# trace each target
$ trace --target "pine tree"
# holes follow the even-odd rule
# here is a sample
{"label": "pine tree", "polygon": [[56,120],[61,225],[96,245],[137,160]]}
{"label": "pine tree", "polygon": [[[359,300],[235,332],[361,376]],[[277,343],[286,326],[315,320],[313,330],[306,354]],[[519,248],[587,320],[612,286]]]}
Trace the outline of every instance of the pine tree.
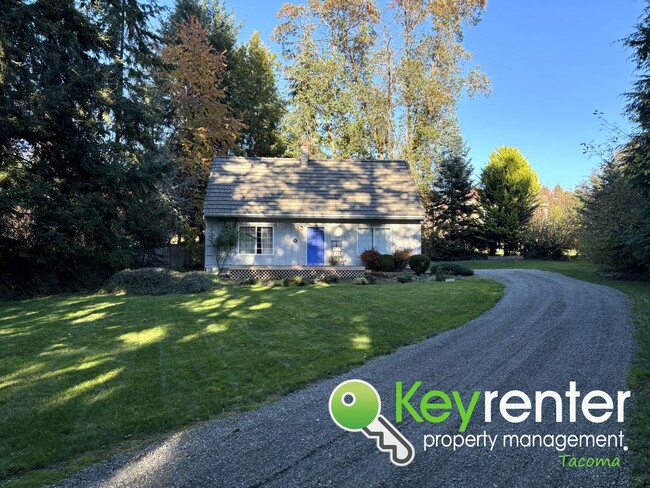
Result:
{"label": "pine tree", "polygon": [[155,51],[160,39],[152,30],[151,22],[160,15],[162,9],[154,0],[145,2],[138,0],[96,0],[88,8],[88,14],[92,17],[105,39],[104,52],[109,76],[111,112],[106,115],[115,144],[115,150],[119,157],[129,157],[137,150],[136,158],[141,157],[144,151],[137,151],[142,146],[152,150],[156,129],[160,119],[155,107],[146,102],[152,91],[152,78],[154,71],[159,65],[159,57]]}
{"label": "pine tree", "polygon": [[433,226],[430,238],[431,253],[433,259],[450,259],[466,257],[474,253],[478,244],[476,237],[477,233],[477,208],[476,197],[471,179],[472,169],[471,165],[467,158],[467,150],[461,152],[450,152],[445,155],[440,163],[434,180],[427,212],[431,220]]}
{"label": "pine tree", "polygon": [[1,10],[0,20],[5,34],[3,49],[10,62],[3,87],[4,96],[0,118],[2,129],[0,139],[4,177],[0,183],[3,238],[14,244],[3,248],[0,266],[10,273],[10,280],[42,291],[39,283],[77,281],[82,273],[92,270],[101,275],[122,261],[119,206],[109,188],[116,187],[116,168],[105,158],[104,143],[109,133],[97,115],[109,110],[101,92],[105,87],[106,69],[99,61],[102,45],[99,33],[71,0],[56,2],[14,3],[14,8]]}
{"label": "pine tree", "polygon": [[632,91],[627,94],[628,104],[626,111],[630,119],[636,126],[636,132],[624,150],[625,175],[631,179],[636,190],[642,199],[636,206],[645,210],[634,231],[630,236],[630,243],[639,262],[650,270],[650,2],[646,2],[644,14],[634,32],[625,39],[625,45],[633,50],[632,60],[636,63],[637,78]]}
{"label": "pine tree", "polygon": [[537,176],[526,159],[517,148],[503,146],[495,150],[490,157],[480,176],[479,197],[482,213],[483,227],[482,232],[488,244],[490,254],[494,254],[499,246],[503,247],[504,254],[509,255],[519,249],[524,231],[531,220],[536,207],[536,201],[540,186]]}
{"label": "pine tree", "polygon": [[[127,227],[124,217],[132,208],[154,193],[158,171],[141,173],[139,160],[123,157],[130,150],[148,142],[135,134],[146,132],[149,127],[146,121],[134,116],[122,116],[117,140],[116,107],[120,104],[122,114],[136,114],[136,100],[126,95],[119,99],[111,97],[117,85],[116,71],[108,55],[111,48],[97,10],[80,9],[72,0],[57,1],[13,2],[0,11],[0,41],[5,62],[1,88],[3,97],[0,107],[0,209],[2,213],[0,231],[0,270],[14,285],[33,292],[53,291],[53,287],[73,287],[79,284],[95,283],[114,270],[129,264],[131,246],[136,240]],[[116,151],[116,142],[126,149]]]}
{"label": "pine tree", "polygon": [[189,21],[191,18],[195,18],[203,27],[211,29],[214,15],[214,10],[210,2],[203,0],[175,0],[173,9],[168,17],[162,22],[161,31],[164,43],[167,44],[171,42],[177,34],[177,26]]}
{"label": "pine tree", "polygon": [[[170,162],[161,156],[160,149],[164,112],[155,100],[154,77],[161,67],[158,45],[161,39],[153,29],[152,23],[159,18],[163,10],[155,0],[97,0],[87,9],[105,40],[103,55],[108,75],[109,110],[102,115],[111,135],[112,144],[106,157],[115,161],[124,171],[124,184],[113,189],[120,199],[124,217],[124,231],[131,247],[138,250],[140,264],[144,263],[157,247],[163,246],[169,237],[164,215],[160,210],[164,205],[160,191],[160,182],[172,169]],[[150,212],[142,212],[149,207]]]}
{"label": "pine tree", "polygon": [[636,274],[648,269],[635,255],[636,249],[631,240],[644,221],[645,208],[640,205],[630,205],[630,202],[642,202],[644,197],[626,173],[625,158],[620,153],[603,165],[600,169],[580,191],[580,197],[583,205],[580,211],[582,218],[580,245],[581,254],[587,257],[607,271],[611,271]]}
{"label": "pine tree", "polygon": [[241,26],[222,0],[176,0],[173,12],[163,24],[163,37],[166,45],[174,44],[177,35],[176,28],[193,17],[205,28],[209,30],[208,38],[214,51],[222,56],[225,67],[219,78],[219,87],[224,90],[223,102],[231,108],[235,117],[243,122],[241,134],[235,152],[242,155],[255,156],[282,156],[285,152],[285,142],[280,133],[280,126],[284,113],[284,102],[280,97],[275,71],[276,64],[275,57],[260,39],[259,33],[255,32],[246,44],[238,47],[237,42]]}

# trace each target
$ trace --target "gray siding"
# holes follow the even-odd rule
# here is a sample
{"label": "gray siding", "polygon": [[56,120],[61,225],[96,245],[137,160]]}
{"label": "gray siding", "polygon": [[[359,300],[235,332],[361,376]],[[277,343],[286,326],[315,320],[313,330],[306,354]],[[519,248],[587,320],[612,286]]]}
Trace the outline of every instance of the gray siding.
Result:
{"label": "gray siding", "polygon": [[[342,244],[344,266],[360,266],[359,253],[357,246],[357,228],[362,227],[385,227],[390,229],[390,238],[391,252],[399,248],[409,248],[415,253],[421,253],[421,227],[419,223],[382,220],[335,222],[314,222],[285,220],[267,221],[257,220],[253,221],[240,219],[237,224],[244,225],[272,225],[274,229],[274,244],[273,255],[252,255],[240,254],[236,251],[227,265],[287,266],[307,264],[307,255],[306,236],[308,227],[323,227],[325,231],[325,265],[329,265],[328,261],[331,255],[331,240],[340,240]],[[205,267],[210,270],[215,268],[214,252],[209,243],[210,235],[215,233],[218,227],[218,220],[213,218],[206,218],[206,234],[207,238]]]}

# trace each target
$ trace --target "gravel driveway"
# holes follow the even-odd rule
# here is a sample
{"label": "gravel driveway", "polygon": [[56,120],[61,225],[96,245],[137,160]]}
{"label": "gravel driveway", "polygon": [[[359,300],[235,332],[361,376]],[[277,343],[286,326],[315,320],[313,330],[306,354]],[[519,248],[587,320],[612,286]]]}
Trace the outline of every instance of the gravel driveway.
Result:
{"label": "gravel driveway", "polygon": [[[423,381],[422,390],[458,391],[465,400],[472,392],[522,390],[534,399],[534,391],[554,390],[563,395],[573,380],[580,391],[603,390],[616,398],[616,391],[625,389],[625,381],[633,347],[633,331],[629,304],[625,296],[615,290],[547,272],[527,270],[489,270],[478,274],[506,283],[505,297],[489,312],[459,328],[369,362],[343,376],[324,381],[290,395],[267,407],[209,423],[170,437],[157,444],[86,469],[64,482],[61,486],[149,486],[154,487],[189,486],[330,486],[561,487],[627,486],[628,453],[621,448],[576,448],[566,451],[576,456],[620,457],[621,468],[564,468],[554,448],[461,448],[455,452],[441,447],[423,452],[424,434],[456,434],[459,423],[456,416],[441,424],[417,423],[410,418],[397,426],[416,448],[415,460],[407,467],[397,468],[362,433],[348,433],[335,426],[328,415],[328,398],[333,388],[343,379],[362,378],[373,384],[382,396],[382,412],[391,422],[395,420],[395,382]],[[481,399],[465,434],[615,434],[624,427],[614,419],[594,425],[579,414],[576,423],[568,423],[568,406],[563,410],[563,423],[553,423],[555,409],[544,409],[544,423],[535,423],[532,417],[520,424],[510,424],[495,414],[491,423],[485,424]]]}

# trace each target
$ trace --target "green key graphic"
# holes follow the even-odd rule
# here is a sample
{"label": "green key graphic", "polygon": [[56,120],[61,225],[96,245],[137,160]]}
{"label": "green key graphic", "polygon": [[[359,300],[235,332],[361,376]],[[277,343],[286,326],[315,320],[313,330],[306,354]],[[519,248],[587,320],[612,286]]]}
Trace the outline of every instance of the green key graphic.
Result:
{"label": "green key graphic", "polygon": [[331,417],[338,426],[345,430],[353,432],[361,431],[370,439],[375,439],[379,450],[390,453],[391,462],[398,466],[405,466],[411,463],[414,458],[415,452],[413,445],[381,414],[381,402],[379,394],[371,384],[359,379],[354,379],[340,383],[331,393],[329,401],[329,409]]}

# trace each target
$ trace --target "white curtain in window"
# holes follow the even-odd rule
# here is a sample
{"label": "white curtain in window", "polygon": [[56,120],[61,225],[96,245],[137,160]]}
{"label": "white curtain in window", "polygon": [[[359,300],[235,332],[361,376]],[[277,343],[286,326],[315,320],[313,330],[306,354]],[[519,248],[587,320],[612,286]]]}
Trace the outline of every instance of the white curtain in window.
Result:
{"label": "white curtain in window", "polygon": [[255,227],[249,226],[243,226],[239,228],[239,254],[256,254],[256,231]]}
{"label": "white curtain in window", "polygon": [[273,227],[258,227],[259,238],[258,243],[261,254],[273,254]]}
{"label": "white curtain in window", "polygon": [[372,228],[358,228],[358,232],[357,249],[359,255],[364,251],[373,247],[372,236]]}
{"label": "white curtain in window", "polygon": [[390,228],[374,228],[374,246],[377,251],[382,254],[392,254],[392,248],[390,240]]}

